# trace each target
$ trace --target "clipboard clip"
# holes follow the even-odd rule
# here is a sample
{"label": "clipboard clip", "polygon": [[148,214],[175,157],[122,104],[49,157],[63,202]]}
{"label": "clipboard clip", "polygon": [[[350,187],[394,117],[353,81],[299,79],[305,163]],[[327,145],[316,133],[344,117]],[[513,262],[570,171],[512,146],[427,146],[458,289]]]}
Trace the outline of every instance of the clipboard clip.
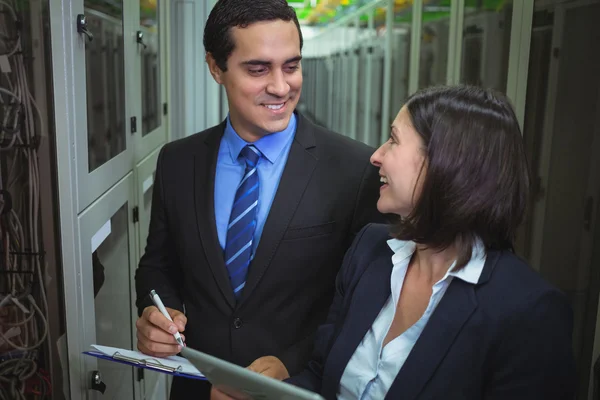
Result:
{"label": "clipboard clip", "polygon": [[142,365],[167,372],[173,373],[177,372],[181,372],[182,370],[181,366],[176,367],[172,367],[166,366],[162,364],[157,360],[152,359],[154,362],[147,360],[141,360],[129,357],[122,355],[117,351],[113,356],[114,359],[123,361],[138,365]]}

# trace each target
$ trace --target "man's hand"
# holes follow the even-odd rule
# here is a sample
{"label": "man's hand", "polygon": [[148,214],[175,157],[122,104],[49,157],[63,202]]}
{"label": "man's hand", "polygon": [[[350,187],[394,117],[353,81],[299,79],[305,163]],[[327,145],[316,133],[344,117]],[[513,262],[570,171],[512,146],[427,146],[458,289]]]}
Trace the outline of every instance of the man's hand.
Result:
{"label": "man's hand", "polygon": [[246,368],[253,371],[264,375],[270,377],[280,380],[286,379],[290,377],[287,369],[283,363],[276,357],[272,356],[265,356],[257,359],[249,366]]}
{"label": "man's hand", "polygon": [[235,398],[230,396],[219,390],[215,387],[213,386],[211,389],[210,400],[236,400]]}
{"label": "man's hand", "polygon": [[[165,357],[177,354],[181,349],[173,335],[176,331],[183,332],[188,319],[182,312],[167,307],[166,309],[173,320],[171,323],[155,306],[150,306],[145,308],[140,318],[136,321],[137,335],[138,342],[137,343],[138,350],[145,354],[155,357]],[[183,334],[181,338],[185,341]]]}
{"label": "man's hand", "polygon": [[[247,367],[249,370],[280,380],[289,378],[289,374],[285,366],[277,357],[271,356],[265,356],[255,360],[252,364]],[[213,386],[211,390],[211,400],[236,400],[235,398],[228,395]]]}

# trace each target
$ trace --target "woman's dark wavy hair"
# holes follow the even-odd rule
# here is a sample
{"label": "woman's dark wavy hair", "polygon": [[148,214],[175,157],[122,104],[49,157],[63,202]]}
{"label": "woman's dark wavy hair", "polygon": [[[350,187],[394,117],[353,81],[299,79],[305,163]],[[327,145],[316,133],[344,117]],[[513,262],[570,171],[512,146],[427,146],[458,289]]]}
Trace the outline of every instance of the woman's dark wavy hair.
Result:
{"label": "woman's dark wavy hair", "polygon": [[405,105],[414,128],[423,140],[426,150],[426,160],[421,171],[423,182],[422,191],[411,214],[405,218],[392,224],[392,235],[401,240],[411,240],[435,249],[444,249],[454,244],[458,252],[456,268],[462,268],[470,261],[474,239],[479,236],[487,249],[509,249],[526,210],[530,181],[521,133],[516,116],[508,100],[504,95],[478,87],[456,86],[452,87],[435,87],[420,91],[409,97]]}
{"label": "woman's dark wavy hair", "polygon": [[256,22],[281,20],[294,22],[298,31],[301,51],[303,46],[303,39],[302,34],[295,10],[284,0],[219,0],[212,9],[205,25],[203,41],[206,52],[211,54],[219,68],[223,71],[227,71],[227,60],[235,48],[235,44],[231,36],[231,28],[236,27],[244,28]]}

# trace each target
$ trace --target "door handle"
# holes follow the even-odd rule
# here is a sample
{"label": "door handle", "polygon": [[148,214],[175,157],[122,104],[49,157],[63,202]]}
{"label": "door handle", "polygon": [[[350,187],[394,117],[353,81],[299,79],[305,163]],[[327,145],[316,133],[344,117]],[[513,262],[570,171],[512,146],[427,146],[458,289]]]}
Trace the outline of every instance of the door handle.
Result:
{"label": "door handle", "polygon": [[143,45],[144,49],[148,48],[147,47],[147,46],[143,41],[143,32],[141,31],[137,31],[136,36],[136,42],[139,44]]}
{"label": "door handle", "polygon": [[99,371],[92,371],[91,378],[91,389],[94,390],[98,391],[104,394],[106,389],[106,385],[102,380],[102,379],[101,375]]}
{"label": "door handle", "polygon": [[93,41],[93,35],[89,30],[87,24],[86,16],[83,14],[78,14],[77,17],[77,29],[78,33],[82,33],[86,35],[89,41]]}

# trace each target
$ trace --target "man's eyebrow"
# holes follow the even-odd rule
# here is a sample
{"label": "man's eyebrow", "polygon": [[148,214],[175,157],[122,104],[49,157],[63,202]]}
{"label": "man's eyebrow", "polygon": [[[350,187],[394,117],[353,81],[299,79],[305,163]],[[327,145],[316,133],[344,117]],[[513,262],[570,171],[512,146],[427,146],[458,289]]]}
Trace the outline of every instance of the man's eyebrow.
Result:
{"label": "man's eyebrow", "polygon": [[271,65],[271,63],[270,61],[260,60],[247,60],[249,61],[244,61],[240,64],[244,65],[248,65],[252,66],[252,65],[256,66]]}
{"label": "man's eyebrow", "polygon": [[[268,66],[272,64],[272,62],[270,61],[256,59],[254,60],[250,60],[244,61],[241,63],[242,65],[259,66]],[[284,64],[288,64],[293,62],[297,62],[301,60],[303,56],[296,56],[285,61]]]}
{"label": "man's eyebrow", "polygon": [[302,58],[302,56],[297,56],[295,57],[294,57],[290,59],[286,60],[284,64],[292,63],[293,62],[297,62],[301,60]]}

